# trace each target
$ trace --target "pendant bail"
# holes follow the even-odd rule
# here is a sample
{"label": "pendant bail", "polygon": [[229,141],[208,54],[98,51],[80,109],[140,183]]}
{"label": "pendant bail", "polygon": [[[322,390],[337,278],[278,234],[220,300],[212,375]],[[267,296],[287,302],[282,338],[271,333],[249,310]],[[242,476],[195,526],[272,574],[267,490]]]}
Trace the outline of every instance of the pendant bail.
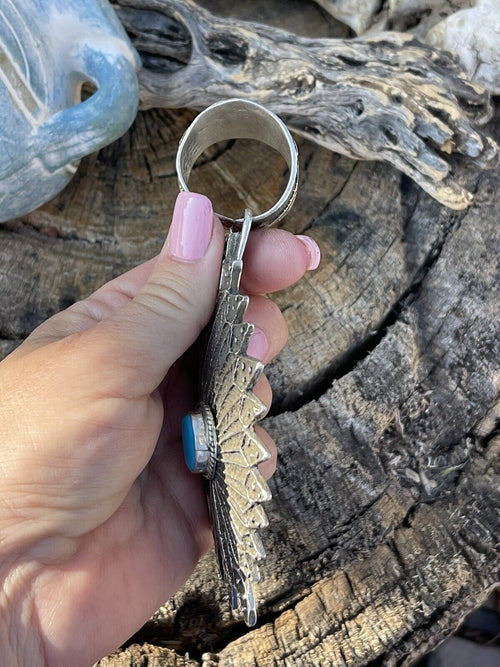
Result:
{"label": "pendant bail", "polygon": [[[280,198],[270,209],[253,217],[252,224],[254,228],[273,225],[286,215],[292,206],[295,199],[298,185],[298,151],[290,132],[284,122],[276,115],[258,103],[248,100],[235,98],[213,104],[198,115],[184,134],[179,144],[176,160],[176,168],[180,191],[189,191],[188,182],[191,171],[198,157],[210,146],[218,142],[239,138],[256,140],[265,143],[282,155],[289,168],[288,182]],[[218,217],[230,227],[238,227],[243,224],[244,218],[233,218],[217,212]]]}

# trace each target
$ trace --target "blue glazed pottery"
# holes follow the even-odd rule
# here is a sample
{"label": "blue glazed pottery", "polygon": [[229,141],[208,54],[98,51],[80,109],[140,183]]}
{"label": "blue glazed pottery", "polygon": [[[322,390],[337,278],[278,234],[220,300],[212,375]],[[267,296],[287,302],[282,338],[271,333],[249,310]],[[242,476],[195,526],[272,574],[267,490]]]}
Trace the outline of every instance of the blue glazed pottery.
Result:
{"label": "blue glazed pottery", "polygon": [[[0,223],[31,211],[58,193],[71,179],[81,158],[111,142],[124,133],[134,120],[138,105],[138,85],[136,72],[141,62],[107,0],[0,0]],[[81,88],[86,81],[97,89],[92,96],[81,103]]]}

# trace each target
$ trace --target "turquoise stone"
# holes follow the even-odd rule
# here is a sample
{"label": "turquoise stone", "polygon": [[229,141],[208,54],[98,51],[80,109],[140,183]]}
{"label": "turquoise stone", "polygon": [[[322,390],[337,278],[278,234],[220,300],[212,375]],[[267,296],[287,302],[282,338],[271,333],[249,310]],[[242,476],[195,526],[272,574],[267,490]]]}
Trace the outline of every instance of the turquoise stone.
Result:
{"label": "turquoise stone", "polygon": [[191,472],[195,472],[196,456],[196,445],[192,417],[190,414],[186,414],[182,420],[182,438],[185,461],[188,468]]}

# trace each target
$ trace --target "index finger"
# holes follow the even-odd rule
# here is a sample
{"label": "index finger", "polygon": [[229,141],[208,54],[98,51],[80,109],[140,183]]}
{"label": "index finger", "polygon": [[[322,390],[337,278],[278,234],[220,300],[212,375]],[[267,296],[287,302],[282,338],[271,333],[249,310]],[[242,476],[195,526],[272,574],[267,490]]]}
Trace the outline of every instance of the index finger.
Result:
{"label": "index finger", "polygon": [[278,291],[287,287],[298,281],[307,270],[313,270],[319,265],[320,257],[320,251],[316,242],[310,236],[296,236],[286,230],[265,228],[253,231],[249,237],[243,260],[242,289],[248,293],[260,294]]}

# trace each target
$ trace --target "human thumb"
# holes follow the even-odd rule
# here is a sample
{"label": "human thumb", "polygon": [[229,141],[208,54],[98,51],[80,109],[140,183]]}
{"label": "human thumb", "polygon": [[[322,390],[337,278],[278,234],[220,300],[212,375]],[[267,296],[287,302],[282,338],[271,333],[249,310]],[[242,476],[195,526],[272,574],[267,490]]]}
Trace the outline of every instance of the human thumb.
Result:
{"label": "human thumb", "polygon": [[221,223],[214,214],[210,200],[203,195],[190,192],[181,192],[177,198],[168,236],[150,277],[137,295],[125,306],[87,333],[92,337],[97,336],[101,359],[112,371],[110,380],[117,390],[126,386],[131,397],[150,393],[159,385],[174,362],[191,346],[207,323],[214,309],[224,245],[224,233]]}

